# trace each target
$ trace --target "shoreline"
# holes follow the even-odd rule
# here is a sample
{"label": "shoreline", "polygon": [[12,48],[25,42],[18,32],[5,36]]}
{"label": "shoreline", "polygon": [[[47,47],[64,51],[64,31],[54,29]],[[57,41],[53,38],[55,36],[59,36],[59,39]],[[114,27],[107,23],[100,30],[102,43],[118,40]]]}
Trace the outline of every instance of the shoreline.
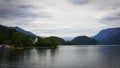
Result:
{"label": "shoreline", "polygon": [[24,49],[33,48],[46,49],[54,49],[58,47],[8,47],[6,48],[0,48],[1,49]]}

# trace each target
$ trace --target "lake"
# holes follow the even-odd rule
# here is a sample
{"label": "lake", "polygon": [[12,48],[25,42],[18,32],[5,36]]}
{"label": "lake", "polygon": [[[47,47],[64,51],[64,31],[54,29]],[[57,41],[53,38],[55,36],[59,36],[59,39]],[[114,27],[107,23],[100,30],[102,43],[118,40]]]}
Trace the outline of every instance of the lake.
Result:
{"label": "lake", "polygon": [[0,68],[120,68],[120,46],[110,46],[108,45],[104,46],[100,45],[92,46],[85,46],[87,45],[82,46],[78,46],[72,45],[74,46],[59,46],[59,48],[55,49],[28,49],[18,50],[14,50],[0,49]]}

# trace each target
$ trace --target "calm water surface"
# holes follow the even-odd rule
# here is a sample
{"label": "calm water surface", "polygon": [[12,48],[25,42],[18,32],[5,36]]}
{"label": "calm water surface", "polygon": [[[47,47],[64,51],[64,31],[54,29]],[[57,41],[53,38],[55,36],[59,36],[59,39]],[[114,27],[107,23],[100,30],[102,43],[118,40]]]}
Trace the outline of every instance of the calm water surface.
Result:
{"label": "calm water surface", "polygon": [[0,49],[0,68],[120,68],[120,46],[61,46],[57,49],[32,49],[16,50],[4,50]]}

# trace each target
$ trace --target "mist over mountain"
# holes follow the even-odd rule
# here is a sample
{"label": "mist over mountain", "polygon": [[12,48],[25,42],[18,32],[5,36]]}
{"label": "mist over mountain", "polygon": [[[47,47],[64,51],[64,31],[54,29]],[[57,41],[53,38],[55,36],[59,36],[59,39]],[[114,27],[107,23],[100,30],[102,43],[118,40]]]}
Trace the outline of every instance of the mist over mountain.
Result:
{"label": "mist over mountain", "polygon": [[66,41],[71,41],[74,37],[64,37],[62,38]]}

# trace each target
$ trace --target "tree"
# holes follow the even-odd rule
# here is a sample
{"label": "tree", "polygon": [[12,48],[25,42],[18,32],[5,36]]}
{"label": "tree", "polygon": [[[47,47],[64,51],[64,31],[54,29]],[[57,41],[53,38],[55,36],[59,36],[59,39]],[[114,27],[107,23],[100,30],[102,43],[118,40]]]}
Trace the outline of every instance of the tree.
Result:
{"label": "tree", "polygon": [[39,37],[37,42],[35,43],[35,47],[51,47],[51,45],[52,45],[50,41],[44,38],[41,38]]}
{"label": "tree", "polygon": [[19,32],[14,32],[12,36],[12,40],[14,45],[17,46],[23,46],[23,42],[24,38],[23,34]]}
{"label": "tree", "polygon": [[53,48],[54,47],[58,47],[56,46],[60,44],[60,43],[58,39],[59,38],[53,37],[47,37],[49,38],[45,38],[48,39],[51,43]]}
{"label": "tree", "polygon": [[28,46],[33,46],[33,39],[36,37],[28,35],[27,35],[15,30],[16,29],[11,29],[11,28],[0,25],[0,44],[10,44],[11,46],[11,44],[15,46],[16,47],[18,47],[25,46],[23,47]]}
{"label": "tree", "polygon": [[51,40],[55,40],[56,43],[57,41],[57,45],[61,45],[65,44],[65,40],[59,37],[53,36],[49,36],[51,37],[46,37],[46,39]]}
{"label": "tree", "polygon": [[34,44],[33,43],[34,39],[33,41],[34,37],[28,35],[24,35],[23,39],[22,43],[23,42],[24,47],[33,46]]}

